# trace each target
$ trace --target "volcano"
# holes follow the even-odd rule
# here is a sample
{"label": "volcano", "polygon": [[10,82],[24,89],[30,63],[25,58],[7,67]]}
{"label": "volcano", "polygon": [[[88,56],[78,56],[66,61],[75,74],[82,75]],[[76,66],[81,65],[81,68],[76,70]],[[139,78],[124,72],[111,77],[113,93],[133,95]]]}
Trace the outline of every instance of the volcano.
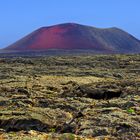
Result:
{"label": "volcano", "polygon": [[36,30],[30,34],[21,39],[9,46],[4,49],[5,50],[18,51],[35,51],[39,50],[39,51],[52,49],[56,49],[61,50],[61,49],[70,50],[75,50],[79,49],[86,50],[92,50],[96,52],[103,53],[136,53],[140,52],[140,40],[136,39],[135,37],[124,31],[120,29],[115,27],[109,28],[98,28],[72,23],[64,23],[66,24],[62,24],[46,27],[42,27]]}

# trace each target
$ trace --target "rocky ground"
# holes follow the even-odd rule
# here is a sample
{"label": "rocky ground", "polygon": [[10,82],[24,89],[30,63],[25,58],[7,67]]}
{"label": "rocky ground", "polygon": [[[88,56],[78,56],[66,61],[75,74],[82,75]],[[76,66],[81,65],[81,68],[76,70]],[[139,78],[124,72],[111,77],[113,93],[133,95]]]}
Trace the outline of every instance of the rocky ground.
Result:
{"label": "rocky ground", "polygon": [[25,58],[15,57],[10,59],[8,58],[1,58],[0,61],[0,135],[0,140],[139,140],[140,138],[140,55],[119,55],[101,56],[103,55],[94,56],[88,55],[90,56],[64,56],[29,58]]}

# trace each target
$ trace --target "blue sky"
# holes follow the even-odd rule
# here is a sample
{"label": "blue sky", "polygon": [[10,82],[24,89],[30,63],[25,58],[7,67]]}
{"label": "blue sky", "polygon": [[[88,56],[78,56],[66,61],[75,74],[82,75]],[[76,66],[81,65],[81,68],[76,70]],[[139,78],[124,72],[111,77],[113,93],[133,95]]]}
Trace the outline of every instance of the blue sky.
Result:
{"label": "blue sky", "polygon": [[140,39],[140,0],[0,0],[0,48],[6,47],[8,45],[14,42],[36,29],[43,26],[47,26],[54,25],[59,23],[72,22],[104,28],[107,27],[113,27],[115,26],[121,28],[130,33],[136,37]]}

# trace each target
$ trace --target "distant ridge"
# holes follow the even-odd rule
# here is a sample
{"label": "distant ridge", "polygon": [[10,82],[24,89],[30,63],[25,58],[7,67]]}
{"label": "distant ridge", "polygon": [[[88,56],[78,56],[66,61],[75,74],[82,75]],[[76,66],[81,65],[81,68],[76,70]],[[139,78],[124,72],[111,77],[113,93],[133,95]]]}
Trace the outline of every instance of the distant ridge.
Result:
{"label": "distant ridge", "polygon": [[9,46],[4,49],[4,50],[11,51],[39,51],[51,49],[55,49],[62,50],[60,49],[71,50],[78,49],[87,50],[91,50],[100,53],[136,53],[140,52],[140,41],[133,36],[124,31],[120,29],[115,27],[111,28],[102,28],[102,29],[89,26],[82,25],[74,23],[63,23],[65,24],[60,24],[52,26],[40,28]]}

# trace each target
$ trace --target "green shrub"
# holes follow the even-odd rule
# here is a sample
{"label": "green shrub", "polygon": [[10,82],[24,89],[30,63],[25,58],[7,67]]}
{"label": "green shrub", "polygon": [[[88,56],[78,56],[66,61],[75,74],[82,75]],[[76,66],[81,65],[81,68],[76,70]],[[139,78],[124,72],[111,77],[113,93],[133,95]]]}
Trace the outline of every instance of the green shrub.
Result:
{"label": "green shrub", "polygon": [[135,110],[131,108],[127,109],[127,112],[131,114],[136,112],[135,111]]}

